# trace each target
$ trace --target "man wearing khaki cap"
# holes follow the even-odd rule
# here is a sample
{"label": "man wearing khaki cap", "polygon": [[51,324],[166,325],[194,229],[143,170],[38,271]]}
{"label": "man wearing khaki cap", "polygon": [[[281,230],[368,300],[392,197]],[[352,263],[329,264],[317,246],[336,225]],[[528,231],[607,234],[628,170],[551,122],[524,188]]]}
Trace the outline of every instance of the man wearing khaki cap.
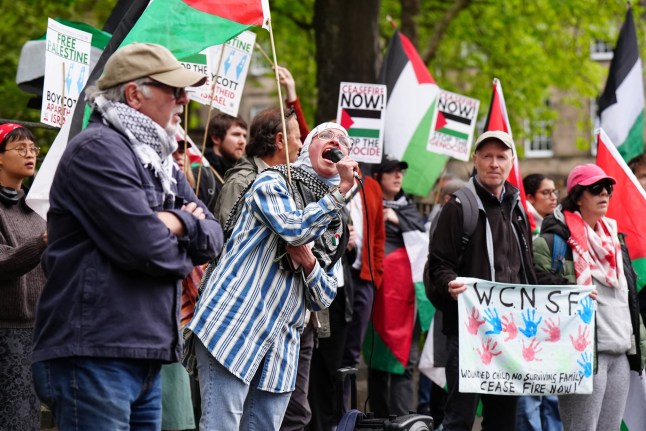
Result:
{"label": "man wearing khaki cap", "polygon": [[472,277],[499,282],[536,284],[536,276],[533,270],[532,238],[526,216],[520,204],[519,191],[506,180],[511,170],[515,154],[514,144],[510,135],[501,131],[484,132],[476,141],[473,159],[476,173],[463,189],[473,202],[471,207],[478,208],[478,220],[475,229],[464,244],[463,209],[469,207],[454,196],[443,207],[436,222],[437,227],[431,240],[427,275],[434,291],[442,293],[441,303],[435,305],[443,310],[443,331],[447,337],[447,352],[446,377],[448,390],[443,425],[445,431],[472,430],[479,398],[483,403],[483,429],[515,430],[517,397],[498,395],[481,395],[473,393],[463,393],[459,391],[459,342],[457,297],[466,290],[466,286],[457,277]]}
{"label": "man wearing khaki cap", "polygon": [[48,279],[38,305],[34,336],[33,369],[34,381],[38,397],[51,408],[59,430],[161,429],[161,392],[159,372],[162,363],[178,362],[181,352],[178,315],[180,305],[180,281],[193,267],[214,257],[222,246],[222,232],[219,224],[194,194],[182,173],[175,167],[171,156],[176,147],[175,132],[188,99],[184,87],[199,85],[206,79],[203,75],[185,69],[165,47],[151,44],[132,44],[117,50],[107,62],[103,74],[86,93],[93,110],[89,126],[69,142],[60,162],[51,188],[48,221],[49,248],[44,252],[42,264]]}

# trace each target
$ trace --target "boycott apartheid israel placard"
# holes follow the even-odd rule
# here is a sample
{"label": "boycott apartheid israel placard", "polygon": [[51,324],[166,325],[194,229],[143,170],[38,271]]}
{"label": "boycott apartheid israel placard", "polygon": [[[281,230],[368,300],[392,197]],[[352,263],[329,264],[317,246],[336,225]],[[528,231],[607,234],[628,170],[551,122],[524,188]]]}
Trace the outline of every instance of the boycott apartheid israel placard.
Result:
{"label": "boycott apartheid israel placard", "polygon": [[450,156],[463,161],[469,160],[479,105],[479,100],[446,91],[441,91],[435,101],[432,109],[434,110],[427,150],[433,152]]}
{"label": "boycott apartheid israel placard", "polygon": [[562,285],[530,285],[498,283],[472,278],[459,278],[468,288],[458,298],[459,350],[459,392],[510,395],[544,395],[591,394],[593,386],[593,367],[595,324],[595,302],[589,295],[594,286]]}
{"label": "boycott apartheid israel placard", "polygon": [[41,122],[53,126],[61,127],[72,114],[80,93],[86,84],[90,71],[90,55],[92,34],[62,24],[48,17],[48,27],[46,37],[46,43],[45,70],[41,111]]}
{"label": "boycott apartheid israel placard", "polygon": [[[188,94],[190,99],[206,105],[208,105],[213,93],[212,107],[232,116],[237,116],[256,38],[255,32],[246,31],[222,45],[216,45],[208,48],[201,53],[187,58],[179,59],[183,66],[188,69],[200,72],[207,76],[207,80],[201,87],[191,88]],[[216,83],[214,93],[212,88],[214,79]]]}
{"label": "boycott apartheid israel placard", "polygon": [[345,128],[353,142],[351,156],[355,161],[369,163],[381,163],[383,152],[383,140],[385,121],[385,110],[387,98],[387,86],[380,84],[369,84],[363,83],[341,82],[340,86],[339,101],[337,113],[337,122]]}

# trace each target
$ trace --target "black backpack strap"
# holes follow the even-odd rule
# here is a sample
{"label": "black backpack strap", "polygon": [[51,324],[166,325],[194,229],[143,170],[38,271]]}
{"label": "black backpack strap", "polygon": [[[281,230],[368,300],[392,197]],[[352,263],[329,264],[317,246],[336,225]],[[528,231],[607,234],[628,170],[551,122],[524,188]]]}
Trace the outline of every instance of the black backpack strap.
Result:
{"label": "black backpack strap", "polygon": [[460,256],[464,252],[477,226],[479,213],[478,200],[471,190],[466,187],[463,187],[454,193],[454,195],[462,206],[463,216],[463,231],[461,239],[461,245]]}

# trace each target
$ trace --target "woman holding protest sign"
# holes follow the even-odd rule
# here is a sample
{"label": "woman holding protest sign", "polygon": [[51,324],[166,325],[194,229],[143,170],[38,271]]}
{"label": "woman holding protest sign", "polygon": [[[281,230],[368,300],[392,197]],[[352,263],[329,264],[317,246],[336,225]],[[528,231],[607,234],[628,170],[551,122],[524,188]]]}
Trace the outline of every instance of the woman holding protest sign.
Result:
{"label": "woman holding protest sign", "polygon": [[32,132],[17,124],[7,123],[0,125],[0,294],[3,298],[0,302],[0,383],[0,428],[4,430],[40,430],[40,403],[33,389],[31,367],[32,336],[36,303],[44,285],[45,277],[40,265],[40,257],[46,246],[46,222],[26,205],[24,198],[23,180],[34,175],[39,147],[35,146]]}
{"label": "woman holding protest sign", "polygon": [[618,232],[616,221],[605,217],[616,181],[595,164],[577,165],[571,172],[567,180],[568,195],[554,213],[543,220],[541,236],[534,241],[534,253],[537,273],[553,280],[553,284],[595,285],[596,289],[591,295],[592,299],[582,300],[578,312],[583,321],[589,324],[593,318],[596,303],[596,331],[584,331],[571,343],[596,344],[596,357],[581,363],[581,373],[590,374],[595,373],[593,379],[593,393],[588,395],[579,394],[559,396],[559,404],[564,430],[619,430],[628,395],[629,377],[630,370],[642,371],[644,365],[640,348],[640,323],[635,274],[622,237]]}

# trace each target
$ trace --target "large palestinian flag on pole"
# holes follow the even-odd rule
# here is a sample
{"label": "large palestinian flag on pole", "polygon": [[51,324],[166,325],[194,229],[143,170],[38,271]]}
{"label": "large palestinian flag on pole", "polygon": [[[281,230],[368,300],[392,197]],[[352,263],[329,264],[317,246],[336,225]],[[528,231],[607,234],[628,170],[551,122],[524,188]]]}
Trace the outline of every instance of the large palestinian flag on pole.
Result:
{"label": "large palestinian flag on pole", "polygon": [[[618,186],[614,190],[606,216],[617,221],[619,232],[626,234],[625,239],[634,269],[637,273],[640,302],[644,297],[643,289],[646,282],[646,220],[644,216],[646,212],[646,194],[637,179],[629,168],[610,138],[603,129],[596,130],[597,152],[596,164],[603,169],[606,174],[615,178]],[[622,430],[646,430],[646,381],[635,372],[631,372],[631,378],[629,388],[629,396],[623,419]]]}
{"label": "large palestinian flag on pole", "polygon": [[[503,131],[512,136],[512,133],[509,120],[505,101],[501,84],[497,78],[493,79],[493,92],[489,111],[484,129],[486,131]],[[527,209],[526,197],[518,162],[517,152],[514,150],[515,157],[512,169],[507,180],[514,186],[519,189],[520,193],[521,201],[529,220],[530,226],[532,233],[536,228],[536,224],[533,218]]]}
{"label": "large palestinian flag on pole", "polygon": [[404,191],[419,196],[426,196],[444,168],[448,157],[430,152],[426,149],[431,129],[435,100],[439,92],[439,88],[413,45],[408,38],[396,30],[391,38],[381,71],[379,82],[387,85],[387,100],[384,137],[384,152],[407,162],[409,167],[403,183]]}
{"label": "large palestinian flag on pole", "polygon": [[607,216],[617,221],[619,231],[626,234],[626,242],[634,268],[638,276],[638,287],[640,291],[646,283],[646,217],[646,194],[637,179],[629,168],[610,138],[603,129],[598,129],[596,135],[598,148],[597,153],[596,164],[602,168],[607,175],[614,177],[617,181],[618,186],[614,189],[611,201],[608,209]]}
{"label": "large palestinian flag on pole", "polygon": [[632,10],[629,6],[626,16],[625,21],[621,29],[610,67],[606,86],[598,101],[598,126],[602,128],[610,139],[618,149],[622,157],[627,161],[644,152],[644,94],[642,68]]}
{"label": "large palestinian flag on pole", "polygon": [[200,52],[207,47],[223,43],[254,26],[265,26],[269,18],[269,9],[268,0],[153,0],[124,41],[124,45],[134,42],[144,42],[155,43],[165,46],[178,58],[183,58]]}
{"label": "large palestinian flag on pole", "polygon": [[[417,318],[423,331],[428,331],[435,312],[434,308],[426,296],[423,281],[423,271],[428,252],[428,235],[425,231],[419,213],[414,205],[407,205],[396,210],[400,222],[399,226],[402,232],[404,246],[394,249],[385,256],[382,286],[375,293],[372,320],[367,331],[363,349],[365,362],[372,368],[397,374],[404,374],[409,358],[411,343],[419,341],[413,339],[414,327]],[[387,238],[386,250],[397,247],[395,243],[391,244]]]}

